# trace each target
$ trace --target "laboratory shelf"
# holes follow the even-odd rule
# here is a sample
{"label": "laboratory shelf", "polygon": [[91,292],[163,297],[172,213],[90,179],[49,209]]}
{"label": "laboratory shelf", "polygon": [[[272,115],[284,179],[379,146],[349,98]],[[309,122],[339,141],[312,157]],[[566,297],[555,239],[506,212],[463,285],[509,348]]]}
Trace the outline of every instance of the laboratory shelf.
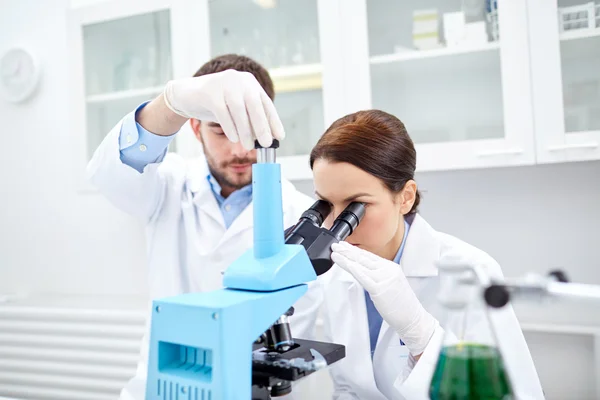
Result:
{"label": "laboratory shelf", "polygon": [[[560,50],[561,58],[563,63],[575,63],[580,64],[582,60],[588,60],[592,65],[600,47],[600,28],[594,29],[583,29],[560,33],[559,37],[560,41]],[[563,67],[568,67],[568,65],[563,65]]]}
{"label": "laboratory shelf", "polygon": [[561,41],[567,41],[577,39],[582,39],[596,37],[600,37],[600,28],[596,28],[594,29],[587,29],[575,30],[567,32],[562,32],[559,37]]}
{"label": "laboratory shelf", "polygon": [[301,76],[316,75],[320,75],[323,70],[322,64],[309,64],[289,66],[274,68],[269,70],[272,79],[280,79],[293,78]]}
{"label": "laboratory shelf", "polygon": [[499,42],[488,42],[483,44],[470,46],[446,47],[435,49],[418,51],[418,50],[395,53],[370,57],[370,62],[372,65],[392,63],[405,61],[426,59],[442,57],[450,57],[450,56],[493,51],[498,50],[500,46]]}
{"label": "laboratory shelf", "polygon": [[[269,71],[278,92],[288,92],[300,90],[309,90],[321,88],[322,84],[321,78],[323,69],[321,64],[307,64],[301,65],[276,68],[269,70]],[[87,96],[86,100],[88,104],[100,103],[104,103],[140,97],[144,97],[157,95],[162,92],[164,86],[158,86],[144,88],[110,92]]]}
{"label": "laboratory shelf", "polygon": [[139,97],[145,97],[150,96],[157,95],[162,92],[163,88],[161,85],[156,87],[151,87],[119,91],[110,92],[87,96],[86,100],[88,104],[101,103],[105,103],[113,101],[123,100],[128,99]]}
{"label": "laboratory shelf", "polygon": [[[370,57],[370,63],[373,65],[390,63],[431,58],[443,57],[496,50],[500,48],[500,42],[490,42],[473,46],[443,47],[437,49],[408,51],[381,55]],[[596,37],[600,37],[600,28],[594,28],[596,29],[577,30],[561,33],[560,40],[563,41]]]}
{"label": "laboratory shelf", "polygon": [[322,76],[323,68],[322,64],[316,63],[318,64],[308,64],[282,67],[270,69],[269,72],[274,83],[276,92],[280,93],[297,91],[321,89],[322,87]]}

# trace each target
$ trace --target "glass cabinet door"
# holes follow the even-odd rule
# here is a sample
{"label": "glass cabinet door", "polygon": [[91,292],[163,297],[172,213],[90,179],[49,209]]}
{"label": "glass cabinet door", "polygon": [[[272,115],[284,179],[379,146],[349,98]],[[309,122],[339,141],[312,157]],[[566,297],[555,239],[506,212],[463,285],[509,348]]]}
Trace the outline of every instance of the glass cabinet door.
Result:
{"label": "glass cabinet door", "polygon": [[373,106],[396,115],[404,122],[413,141],[418,144],[503,138],[505,133],[498,19],[496,1],[476,0],[437,0],[425,2],[414,0],[367,0],[367,6]]}
{"label": "glass cabinet door", "polygon": [[172,76],[170,11],[166,9],[159,11],[85,25],[82,28],[82,39],[86,104],[88,157],[90,157],[108,132],[121,118],[143,102],[154,98],[161,93],[163,86]]}
{"label": "glass cabinet door", "polygon": [[565,132],[569,134],[591,131],[600,131],[600,2],[583,2],[579,0],[558,0],[558,15],[563,96]]}
{"label": "glass cabinet door", "polygon": [[528,0],[529,8],[533,91],[534,95],[537,156],[538,162],[547,163],[592,160],[600,160],[600,1],[564,0],[554,1]]}
{"label": "glass cabinet door", "polygon": [[317,7],[317,0],[214,0],[209,3],[211,50],[211,57],[230,53],[247,55],[268,68],[275,85],[276,96],[275,103],[286,132],[286,140],[282,142],[278,155],[287,156],[308,154],[324,130],[322,83],[322,72]]}

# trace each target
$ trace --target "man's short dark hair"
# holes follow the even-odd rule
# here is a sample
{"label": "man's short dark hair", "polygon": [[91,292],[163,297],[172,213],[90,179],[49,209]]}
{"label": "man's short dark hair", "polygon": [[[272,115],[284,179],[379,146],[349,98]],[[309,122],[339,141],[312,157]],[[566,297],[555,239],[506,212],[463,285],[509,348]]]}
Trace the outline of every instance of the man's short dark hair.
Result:
{"label": "man's short dark hair", "polygon": [[200,68],[194,75],[195,77],[213,73],[220,72],[225,70],[232,69],[239,71],[252,73],[270,98],[274,100],[275,95],[274,84],[267,70],[257,62],[250,58],[242,55],[230,54],[225,54],[212,59],[200,67]]}

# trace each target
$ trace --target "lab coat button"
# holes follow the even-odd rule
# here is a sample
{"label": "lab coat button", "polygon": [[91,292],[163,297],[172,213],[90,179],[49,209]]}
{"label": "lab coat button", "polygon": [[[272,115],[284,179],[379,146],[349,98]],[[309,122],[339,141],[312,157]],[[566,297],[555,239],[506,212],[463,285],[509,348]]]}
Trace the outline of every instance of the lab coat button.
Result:
{"label": "lab coat button", "polygon": [[131,136],[132,135],[127,135],[126,140],[128,144],[131,144],[132,141]]}
{"label": "lab coat button", "polygon": [[145,152],[147,150],[147,146],[143,144],[142,143],[139,147],[139,149],[141,152]]}

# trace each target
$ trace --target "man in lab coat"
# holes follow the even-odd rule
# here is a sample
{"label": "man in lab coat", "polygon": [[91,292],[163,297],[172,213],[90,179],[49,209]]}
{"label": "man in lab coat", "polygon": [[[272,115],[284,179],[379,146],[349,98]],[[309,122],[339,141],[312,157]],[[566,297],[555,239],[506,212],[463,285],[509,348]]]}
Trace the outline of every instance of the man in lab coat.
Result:
{"label": "man in lab coat", "polygon": [[[147,226],[147,243],[149,266],[149,291],[152,299],[189,292],[213,291],[222,287],[222,272],[252,245],[252,165],[256,160],[255,139],[264,147],[270,146],[273,139],[283,139],[284,131],[272,101],[274,94],[273,82],[264,68],[246,56],[226,55],[211,60],[200,68],[194,77],[174,80],[167,83],[164,93],[149,103],[144,103],[123,118],[108,134],[96,151],[88,166],[88,174],[91,180],[114,205],[144,221]],[[203,145],[205,159],[192,163],[175,154],[167,153],[169,143],[188,120],[196,137]],[[295,224],[302,213],[312,204],[313,200],[297,191],[291,183],[282,179],[284,223],[286,227]],[[320,294],[315,290],[310,291],[296,305],[296,314],[303,317],[294,327],[293,335],[307,337],[314,320],[303,315],[315,316],[314,308],[320,303]],[[121,399],[144,399],[148,340],[147,334],[142,342],[141,358],[136,375],[121,392]]]}

